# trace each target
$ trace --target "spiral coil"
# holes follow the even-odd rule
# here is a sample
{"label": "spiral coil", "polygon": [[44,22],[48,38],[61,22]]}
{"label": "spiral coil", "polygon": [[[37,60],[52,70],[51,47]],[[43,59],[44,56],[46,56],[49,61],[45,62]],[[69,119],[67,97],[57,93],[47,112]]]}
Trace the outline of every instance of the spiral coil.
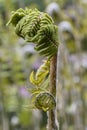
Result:
{"label": "spiral coil", "polygon": [[56,102],[53,96],[53,95],[48,92],[43,92],[39,94],[36,96],[35,104],[36,108],[41,109],[45,111],[51,110],[52,109],[56,106]]}

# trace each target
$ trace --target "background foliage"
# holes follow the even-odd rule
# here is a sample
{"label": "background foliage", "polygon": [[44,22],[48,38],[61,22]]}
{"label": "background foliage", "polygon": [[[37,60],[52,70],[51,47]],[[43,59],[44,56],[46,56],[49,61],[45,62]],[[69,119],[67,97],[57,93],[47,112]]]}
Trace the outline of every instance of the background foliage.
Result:
{"label": "background foliage", "polygon": [[[33,0],[0,0],[0,130],[45,130],[46,122],[46,115],[43,111],[33,110],[28,108],[28,105],[30,105],[30,94],[27,90],[32,87],[29,81],[29,75],[33,68],[36,72],[36,70],[41,64],[42,58],[37,54],[33,48],[35,46],[30,43],[26,43],[22,38],[17,37],[12,26],[8,27],[6,25],[11,15],[11,11],[15,10],[19,8],[25,8],[26,6],[30,8],[37,8],[41,11],[46,11],[54,18],[55,24],[59,26],[59,32],[60,36],[59,38],[61,43],[59,59],[58,72],[59,72],[58,77],[57,91],[58,103],[58,117],[60,125],[60,130],[87,130],[87,4],[86,0],[76,0],[78,1],[72,0]],[[49,9],[49,6],[52,2],[56,2],[56,7],[54,3]]]}

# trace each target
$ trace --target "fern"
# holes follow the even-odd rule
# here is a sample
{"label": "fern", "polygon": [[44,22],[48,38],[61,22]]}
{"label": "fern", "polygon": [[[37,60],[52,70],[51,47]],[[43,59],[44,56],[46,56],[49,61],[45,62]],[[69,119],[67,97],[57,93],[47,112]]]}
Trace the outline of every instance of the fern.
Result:
{"label": "fern", "polygon": [[39,54],[48,58],[39,68],[35,74],[35,72],[31,72],[30,77],[30,81],[35,87],[30,90],[29,90],[32,94],[32,103],[34,104],[33,106],[39,109],[46,111],[50,110],[54,108],[56,104],[54,97],[51,93],[47,91],[46,86],[48,86],[49,77],[50,59],[53,56],[57,53],[59,43],[58,42],[58,28],[55,24],[54,26],[54,22],[52,19],[48,14],[41,12],[36,9],[28,9],[26,8],[25,10],[21,9],[18,9],[15,13],[13,10],[11,18],[8,23],[8,24],[13,23],[11,24],[15,27],[15,31],[17,35],[25,39],[26,41],[35,43],[35,50],[38,51]]}

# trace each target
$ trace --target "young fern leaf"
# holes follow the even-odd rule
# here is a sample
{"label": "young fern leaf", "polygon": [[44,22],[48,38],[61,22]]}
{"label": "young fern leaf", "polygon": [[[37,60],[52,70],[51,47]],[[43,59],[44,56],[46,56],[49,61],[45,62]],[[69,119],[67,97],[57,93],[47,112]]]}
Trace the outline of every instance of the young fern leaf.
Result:
{"label": "young fern leaf", "polygon": [[44,80],[44,79],[48,73],[49,72],[46,72],[42,74],[40,75],[42,76],[37,77],[39,78],[35,77],[34,71],[32,71],[30,75],[30,82],[34,85],[38,87],[41,85]]}
{"label": "young fern leaf", "polygon": [[34,75],[34,72],[31,72],[30,77],[30,82],[35,85],[35,86],[40,87],[41,83],[42,84],[46,77],[49,73],[50,61],[48,60],[46,61],[44,61],[44,62],[39,68],[36,73],[36,75]]}
{"label": "young fern leaf", "polygon": [[12,13],[12,16],[8,23],[8,24],[12,23],[15,28],[15,31],[17,35],[25,39],[26,41],[30,42],[34,42],[36,45],[35,49],[40,53],[38,54],[48,57],[50,57],[56,54],[57,52],[58,44],[60,44],[56,41],[58,41],[58,28],[54,23],[52,19],[48,14],[41,12],[36,9],[28,9],[22,10],[24,9],[18,9],[17,11]]}
{"label": "young fern leaf", "polygon": [[56,102],[53,96],[53,95],[48,92],[43,92],[39,94],[36,96],[36,99],[34,103],[35,103],[36,108],[41,109],[45,111],[51,110],[52,109],[56,106]]}

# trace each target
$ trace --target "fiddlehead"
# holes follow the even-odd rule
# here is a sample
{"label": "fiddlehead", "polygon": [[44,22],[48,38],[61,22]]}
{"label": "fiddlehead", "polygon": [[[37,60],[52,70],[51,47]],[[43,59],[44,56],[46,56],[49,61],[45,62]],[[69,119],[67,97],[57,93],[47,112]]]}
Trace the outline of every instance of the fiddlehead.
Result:
{"label": "fiddlehead", "polygon": [[35,49],[40,53],[38,54],[45,56],[50,57],[57,53],[58,44],[58,40],[57,36],[58,28],[54,23],[52,19],[48,14],[41,12],[36,9],[28,9],[22,10],[24,9],[21,9],[17,10],[18,11],[12,13],[12,16],[8,24],[12,23],[15,28],[15,31],[18,36],[23,37],[26,41],[30,42],[34,42],[36,45]]}
{"label": "fiddlehead", "polygon": [[45,111],[47,111],[53,109],[56,105],[55,99],[54,99],[53,95],[48,92],[43,92],[39,94],[36,96],[35,104],[36,108],[41,109]]}

